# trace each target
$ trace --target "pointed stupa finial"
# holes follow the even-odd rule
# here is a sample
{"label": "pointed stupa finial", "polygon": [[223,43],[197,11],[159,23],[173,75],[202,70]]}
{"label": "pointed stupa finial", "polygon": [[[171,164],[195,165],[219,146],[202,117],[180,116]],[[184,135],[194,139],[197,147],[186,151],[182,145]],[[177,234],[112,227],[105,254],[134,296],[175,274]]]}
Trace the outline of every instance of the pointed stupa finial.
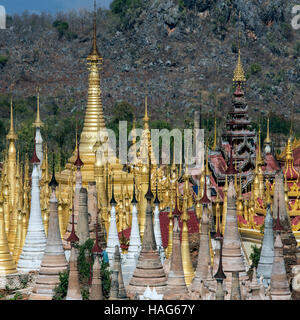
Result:
{"label": "pointed stupa finial", "polygon": [[216,115],[215,113],[214,122],[214,140],[212,148],[213,151],[215,151],[217,146],[217,122]]}
{"label": "pointed stupa finial", "polygon": [[8,133],[6,138],[8,139],[6,140],[10,140],[14,141],[17,140],[18,137],[14,130],[14,126],[13,111],[13,100],[11,95],[10,104],[10,129],[9,133]]}
{"label": "pointed stupa finial", "polygon": [[145,114],[143,120],[145,124],[148,124],[149,120],[148,113],[148,97],[146,94],[145,99]]}
{"label": "pointed stupa finial", "polygon": [[94,10],[93,29],[93,43],[91,51],[87,59],[88,61],[93,62],[97,62],[101,60],[102,60],[102,58],[99,52],[97,45],[97,18],[97,11],[96,0],[94,0]]}
{"label": "pointed stupa finial", "polygon": [[238,51],[238,60],[237,65],[234,72],[233,82],[240,84],[246,81],[245,75],[241,61],[241,57],[240,48]]}
{"label": "pointed stupa finial", "polygon": [[152,165],[151,161],[151,157],[149,154],[149,173],[148,186],[148,190],[145,196],[145,199],[146,197],[147,201],[151,201],[154,197],[154,196],[151,189],[151,169]]}
{"label": "pointed stupa finial", "polygon": [[219,264],[217,272],[214,276],[215,279],[218,280],[222,280],[226,279],[226,275],[224,274],[222,260],[222,255],[223,241],[222,239],[218,240],[220,241],[220,247],[219,260]]}
{"label": "pointed stupa finial", "polygon": [[131,203],[133,204],[137,204],[138,202],[136,198],[136,193],[135,186],[136,188],[135,176],[134,178],[133,181],[134,179],[133,192],[133,197]]}
{"label": "pointed stupa finial", "polygon": [[74,163],[74,164],[78,169],[82,167],[84,164],[81,159],[80,156],[80,152],[79,148],[80,150],[79,145],[77,139],[77,129],[76,131],[76,135],[77,151],[77,158],[75,162]]}
{"label": "pointed stupa finial", "polygon": [[71,233],[67,240],[69,242],[74,243],[78,241],[79,241],[79,239],[76,234],[75,232],[74,221],[74,203],[72,206],[72,228]]}
{"label": "pointed stupa finial", "polygon": [[156,179],[156,196],[154,202],[155,205],[159,205],[160,203],[158,196],[158,182]]}
{"label": "pointed stupa finial", "polygon": [[283,228],[280,222],[279,207],[279,190],[278,193],[278,203],[277,210],[278,208],[277,213],[277,218],[275,226],[274,226],[273,230],[279,232],[283,230]]}
{"label": "pointed stupa finial", "polygon": [[267,135],[264,142],[267,144],[270,144],[271,143],[270,134],[270,126],[269,128],[270,122],[270,114],[268,115],[267,124]]}
{"label": "pointed stupa finial", "polygon": [[54,189],[59,185],[55,177],[55,156],[53,152],[53,169],[52,178],[49,184],[49,188],[50,186],[53,190]]}
{"label": "pointed stupa finial", "polygon": [[37,92],[37,114],[36,119],[32,126],[38,128],[42,127],[45,124],[41,121],[40,116],[40,89],[38,86],[36,90]]}
{"label": "pointed stupa finial", "polygon": [[181,214],[181,213],[178,207],[178,195],[177,186],[176,186],[175,201],[175,207],[173,212],[173,216],[178,216],[178,218]]}
{"label": "pointed stupa finial", "polygon": [[238,40],[238,61],[235,69],[234,72],[233,82],[237,83],[239,87],[243,82],[247,81],[246,80],[245,75],[241,61],[240,41],[241,36],[240,23],[240,11],[239,13],[239,23]]}
{"label": "pointed stupa finial", "polygon": [[206,205],[210,203],[211,203],[211,202],[207,195],[207,184],[206,180],[207,180],[206,172],[206,168],[205,166],[204,181],[204,191],[203,196],[200,200],[200,203]]}
{"label": "pointed stupa finial", "polygon": [[110,202],[111,205],[116,205],[117,203],[114,196],[114,176],[112,176],[112,194]]}

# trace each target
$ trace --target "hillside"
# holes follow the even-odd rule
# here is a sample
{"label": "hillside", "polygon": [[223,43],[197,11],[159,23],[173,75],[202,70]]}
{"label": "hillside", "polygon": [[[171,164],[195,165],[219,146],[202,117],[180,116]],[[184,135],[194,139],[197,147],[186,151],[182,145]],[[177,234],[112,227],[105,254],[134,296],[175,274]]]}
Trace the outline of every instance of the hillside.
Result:
{"label": "hillside", "polygon": [[[146,90],[149,96],[149,112],[152,120],[162,120],[178,127],[190,126],[194,110],[201,105],[204,116],[204,126],[211,128],[212,118],[217,111],[218,121],[224,121],[224,116],[231,106],[232,78],[237,59],[238,31],[240,27],[242,61],[247,77],[246,96],[253,122],[261,121],[265,130],[266,113],[272,111],[271,128],[277,148],[286,141],[291,116],[294,120],[295,133],[299,134],[300,66],[300,32],[292,29],[290,25],[292,2],[284,0],[263,1],[259,0],[115,0],[111,10],[99,9],[97,13],[98,31],[97,37],[99,49],[105,61],[101,72],[104,111],[108,123],[112,120],[114,105],[122,100],[131,104],[138,118],[143,115],[143,101]],[[44,14],[40,16],[25,14],[8,17],[8,29],[0,32],[0,119],[0,149],[3,148],[5,135],[8,128],[9,108],[9,95],[12,90],[16,104],[17,129],[20,137],[21,154],[30,149],[33,133],[31,126],[34,116],[36,87],[41,86],[41,116],[46,125],[43,129],[43,135],[52,147],[60,147],[65,160],[74,149],[76,116],[82,124],[86,102],[88,70],[85,59],[91,47],[92,27],[92,12],[82,11],[51,16]],[[239,23],[238,11],[242,15]]]}

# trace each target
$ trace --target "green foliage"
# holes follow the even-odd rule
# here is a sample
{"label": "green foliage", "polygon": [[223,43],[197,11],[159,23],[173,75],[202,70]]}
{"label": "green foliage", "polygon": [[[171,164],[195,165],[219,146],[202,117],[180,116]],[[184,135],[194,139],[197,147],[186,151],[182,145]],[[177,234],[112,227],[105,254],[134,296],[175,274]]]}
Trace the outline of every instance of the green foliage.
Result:
{"label": "green foliage", "polygon": [[84,300],[88,300],[89,296],[89,286],[88,282],[91,275],[91,271],[93,266],[93,258],[92,249],[94,244],[94,240],[90,239],[88,239],[85,243],[81,245],[77,244],[76,247],[78,250],[77,265],[79,273],[79,280],[81,289],[81,293]]}
{"label": "green foliage", "polygon": [[55,20],[57,21],[54,21],[52,26],[56,29],[59,35],[59,39],[61,39],[64,35],[68,41],[69,39],[69,41],[74,39],[77,38],[77,34],[76,34],[69,30],[69,25],[67,22],[59,20]]}
{"label": "green foliage", "polygon": [[250,69],[250,73],[253,75],[258,73],[261,72],[262,69],[260,65],[256,63],[252,63],[254,64],[251,64]]}
{"label": "green foliage", "polygon": [[141,0],[113,0],[110,6],[111,11],[120,18],[120,23],[119,28],[122,29],[130,29],[138,16],[140,14],[142,5]]}
{"label": "green foliage", "polygon": [[53,22],[53,26],[58,32],[60,40],[66,33],[69,28],[69,24],[66,22],[58,20],[57,20]]}
{"label": "green foliage", "polygon": [[27,287],[29,280],[29,274],[21,274],[18,276],[21,286],[22,290],[23,289]]}
{"label": "green foliage", "polygon": [[265,224],[266,223],[263,223],[260,228],[260,233],[264,234]]}
{"label": "green foliage", "polygon": [[54,295],[52,300],[62,300],[66,297],[67,293],[68,287],[69,271],[64,271],[66,272],[59,273],[59,278],[60,282],[59,283],[54,289]]}
{"label": "green foliage", "polygon": [[291,25],[288,23],[282,23],[281,25],[281,29],[280,29],[283,36],[287,41],[292,41],[293,39],[293,31]]}
{"label": "green foliage", "polygon": [[8,61],[8,57],[4,55],[0,55],[0,66],[3,67],[5,66]]}
{"label": "green foliage", "polygon": [[23,299],[23,295],[19,292],[16,292],[13,298],[9,299],[10,300],[22,300]]}
{"label": "green foliage", "polygon": [[236,43],[234,42],[233,41],[231,48],[232,52],[234,53],[238,53],[238,47]]}
{"label": "green foliage", "polygon": [[107,299],[109,298],[111,282],[111,277],[110,279],[111,273],[111,271],[109,271],[109,263],[102,261],[101,266],[101,276],[102,284],[103,296]]}
{"label": "green foliage", "polygon": [[77,259],[79,275],[80,282],[84,282],[89,279],[91,267],[93,266],[93,256],[91,251],[93,247],[94,241],[95,240],[89,239],[83,244],[78,246],[78,255]]}
{"label": "green foliage", "polygon": [[252,252],[251,253],[249,257],[250,258],[252,262],[251,269],[255,268],[253,267],[257,268],[259,262],[261,250],[261,248],[259,248],[255,245],[251,245]]}
{"label": "green foliage", "polygon": [[134,111],[133,106],[128,103],[129,102],[121,101],[123,102],[116,103],[113,110],[113,117],[111,121],[107,124],[107,128],[113,130],[116,136],[117,142],[119,138],[119,121],[127,121],[127,135],[132,129],[132,127],[134,115]]}
{"label": "green foliage", "polygon": [[300,56],[300,41],[297,41],[294,47],[294,55],[296,56]]}

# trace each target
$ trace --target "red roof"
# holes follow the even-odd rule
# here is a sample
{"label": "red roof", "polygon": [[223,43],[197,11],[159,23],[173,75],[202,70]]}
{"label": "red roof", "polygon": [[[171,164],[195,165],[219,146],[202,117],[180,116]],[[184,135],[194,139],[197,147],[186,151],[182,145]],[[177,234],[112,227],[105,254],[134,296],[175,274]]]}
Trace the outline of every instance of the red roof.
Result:
{"label": "red roof", "polygon": [[[163,246],[165,249],[168,245],[169,227],[169,220],[168,216],[169,212],[161,212],[160,215],[160,222],[162,241]],[[187,222],[188,230],[188,232],[192,234],[194,233],[198,233],[199,231],[199,224],[196,215],[194,211],[188,211],[189,219]],[[181,231],[182,229],[182,221],[183,220],[179,219],[179,225]]]}
{"label": "red roof", "polygon": [[238,222],[245,224],[248,224],[248,221],[243,218],[243,216],[239,215],[237,216]]}
{"label": "red roof", "polygon": [[259,198],[257,198],[257,200],[259,204],[260,208],[264,209],[263,208],[264,206],[264,202],[263,199]]}
{"label": "red roof", "polygon": [[297,225],[300,221],[300,216],[296,216],[298,217],[293,218],[291,222],[292,225]]}
{"label": "red roof", "polygon": [[256,215],[254,217],[254,222],[255,222],[257,226],[263,225],[264,221],[264,216]]}
{"label": "red roof", "polygon": [[[225,174],[226,168],[227,170],[227,165],[221,153],[216,155],[211,155],[209,156],[210,164],[214,169],[214,170],[216,173],[216,175],[221,174]],[[225,148],[226,150],[226,147]]]}

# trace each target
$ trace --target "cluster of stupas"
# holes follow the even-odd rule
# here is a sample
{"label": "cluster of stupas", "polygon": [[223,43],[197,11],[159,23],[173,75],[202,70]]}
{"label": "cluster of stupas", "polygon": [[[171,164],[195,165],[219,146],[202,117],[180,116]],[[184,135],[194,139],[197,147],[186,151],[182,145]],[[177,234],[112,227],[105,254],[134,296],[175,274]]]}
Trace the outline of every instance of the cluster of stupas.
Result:
{"label": "cluster of stupas", "polygon": [[[235,85],[233,104],[222,139],[218,143],[216,121],[213,147],[206,145],[205,160],[202,165],[182,168],[175,163],[175,155],[170,166],[157,164],[152,149],[149,121],[147,97],[145,103],[144,127],[139,149],[133,139],[134,162],[124,167],[105,143],[101,134],[106,131],[102,105],[99,68],[103,62],[97,47],[96,14],[92,49],[87,59],[89,67],[89,80],[88,99],[83,130],[79,142],[76,135],[76,149],[63,171],[49,173],[48,150],[43,144],[40,115],[39,92],[37,102],[37,114],[31,175],[29,160],[26,155],[24,170],[16,151],[15,143],[18,138],[14,130],[12,100],[10,130],[7,136],[9,146],[2,164],[0,191],[0,277],[32,273],[36,275],[30,299],[52,299],[55,287],[59,284],[59,273],[69,270],[67,300],[82,300],[77,262],[78,252],[76,242],[80,245],[90,238],[94,241],[90,288],[90,300],[103,300],[101,262],[107,254],[111,278],[110,299],[142,299],[241,300],[280,300],[298,299],[300,295],[300,257],[297,246],[300,205],[299,201],[300,187],[298,167],[299,160],[297,140],[289,139],[286,149],[277,160],[272,149],[268,122],[268,132],[263,152],[260,140],[260,129],[258,135],[252,130],[244,95],[243,86],[246,81],[241,61],[240,49],[233,80]],[[249,249],[253,242],[262,248],[257,268],[250,268]],[[197,111],[195,115],[195,129],[201,128],[201,114]],[[194,256],[191,238],[199,244],[198,254]]]}

